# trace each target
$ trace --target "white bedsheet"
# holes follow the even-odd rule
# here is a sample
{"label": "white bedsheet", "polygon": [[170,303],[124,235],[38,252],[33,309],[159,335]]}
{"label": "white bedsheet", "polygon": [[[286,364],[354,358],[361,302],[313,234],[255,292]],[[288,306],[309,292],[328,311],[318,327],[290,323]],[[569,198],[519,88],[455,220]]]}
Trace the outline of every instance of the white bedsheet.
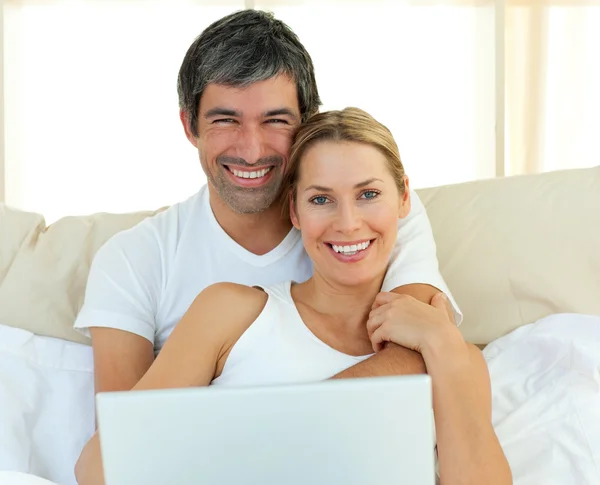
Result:
{"label": "white bedsheet", "polygon": [[513,471],[515,485],[600,485],[600,317],[562,314],[549,317],[521,328],[490,344],[484,351],[490,372],[493,394],[493,421],[495,429]]}
{"label": "white bedsheet", "polygon": [[[493,392],[493,419],[495,428],[512,467],[515,485],[600,485],[600,317],[576,315],[556,315],[521,328],[489,345],[484,353],[489,365]],[[93,432],[93,382],[91,349],[85,346],[44,337],[36,337],[24,331],[0,325],[0,469],[26,472],[46,478],[63,485],[74,485],[73,466],[81,448]]]}
{"label": "white bedsheet", "polygon": [[75,485],[73,467],[82,447],[92,434],[94,426],[93,361],[90,347],[57,339],[35,336],[23,330],[0,325],[0,470],[27,472],[53,481],[63,485]]}

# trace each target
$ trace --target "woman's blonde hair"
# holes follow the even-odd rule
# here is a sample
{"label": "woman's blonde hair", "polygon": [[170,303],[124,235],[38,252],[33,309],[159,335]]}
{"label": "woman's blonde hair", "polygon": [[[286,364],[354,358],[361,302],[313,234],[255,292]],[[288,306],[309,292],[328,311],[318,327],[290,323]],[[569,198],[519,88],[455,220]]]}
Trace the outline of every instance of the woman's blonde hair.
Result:
{"label": "woman's blonde hair", "polygon": [[389,129],[362,110],[351,106],[340,111],[330,111],[317,114],[310,118],[297,129],[290,152],[289,162],[282,186],[282,206],[285,216],[289,218],[289,207],[290,193],[296,201],[297,182],[300,175],[300,163],[303,156],[309,148],[320,142],[353,142],[371,145],[383,154],[387,162],[388,168],[396,183],[399,192],[403,197],[406,189],[404,179],[405,173],[397,145]]}

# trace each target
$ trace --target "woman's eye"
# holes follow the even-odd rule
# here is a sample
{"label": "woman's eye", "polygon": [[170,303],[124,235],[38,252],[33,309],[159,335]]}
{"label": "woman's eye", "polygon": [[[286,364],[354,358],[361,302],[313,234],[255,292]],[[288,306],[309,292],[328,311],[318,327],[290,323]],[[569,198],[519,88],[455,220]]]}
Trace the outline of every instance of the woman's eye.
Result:
{"label": "woman's eye", "polygon": [[326,201],[328,200],[327,197],[323,196],[319,196],[315,197],[311,200],[314,204],[319,205],[323,205],[328,202]]}
{"label": "woman's eye", "polygon": [[377,191],[369,190],[364,192],[363,191],[362,197],[366,199],[372,199],[376,198],[379,194]]}

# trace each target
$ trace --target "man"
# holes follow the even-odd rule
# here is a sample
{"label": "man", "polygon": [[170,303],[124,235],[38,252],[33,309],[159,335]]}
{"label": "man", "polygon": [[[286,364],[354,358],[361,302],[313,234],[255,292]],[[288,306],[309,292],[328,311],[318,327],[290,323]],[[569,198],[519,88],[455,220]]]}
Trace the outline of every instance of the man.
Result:
{"label": "man", "polygon": [[[260,11],[247,10],[229,15],[208,27],[189,48],[180,70],[178,81],[180,116],[187,138],[197,149],[208,183],[197,194],[128,230],[115,235],[96,255],[89,276],[84,304],[75,324],[76,328],[91,335],[94,355],[96,392],[130,390],[148,369],[170,333],[199,292],[214,282],[229,281],[250,285],[268,285],[285,280],[305,281],[312,269],[299,234],[282,215],[281,205],[277,200],[294,129],[318,110],[320,103],[311,58],[292,31],[271,15]],[[431,228],[425,210],[413,191],[411,215],[399,225],[398,242],[383,290],[411,296],[428,303],[439,290],[450,295],[439,272]],[[349,377],[425,372],[421,355],[403,348],[391,346],[336,377]],[[453,302],[455,316],[461,317]]]}

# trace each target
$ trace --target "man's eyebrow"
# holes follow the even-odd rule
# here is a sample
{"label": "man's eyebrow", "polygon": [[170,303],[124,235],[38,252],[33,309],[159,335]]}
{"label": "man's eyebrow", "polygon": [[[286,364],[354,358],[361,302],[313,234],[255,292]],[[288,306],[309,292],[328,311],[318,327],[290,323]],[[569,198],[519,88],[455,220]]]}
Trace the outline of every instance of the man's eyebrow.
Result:
{"label": "man's eyebrow", "polygon": [[230,109],[220,107],[216,107],[207,111],[204,115],[205,118],[210,118],[218,116],[240,117],[241,113],[237,111]]}
{"label": "man's eyebrow", "polygon": [[264,113],[264,116],[267,117],[279,116],[283,115],[291,117],[294,121],[298,119],[297,115],[290,109],[288,108],[277,108],[279,109],[270,110]]}
{"label": "man's eyebrow", "polygon": [[[364,187],[371,184],[376,181],[383,182],[381,179],[375,178],[371,178],[362,182],[355,184],[354,188],[356,189]],[[312,185],[308,187],[304,190],[307,191],[313,189],[320,192],[331,192],[333,189],[327,187],[315,185]]]}

